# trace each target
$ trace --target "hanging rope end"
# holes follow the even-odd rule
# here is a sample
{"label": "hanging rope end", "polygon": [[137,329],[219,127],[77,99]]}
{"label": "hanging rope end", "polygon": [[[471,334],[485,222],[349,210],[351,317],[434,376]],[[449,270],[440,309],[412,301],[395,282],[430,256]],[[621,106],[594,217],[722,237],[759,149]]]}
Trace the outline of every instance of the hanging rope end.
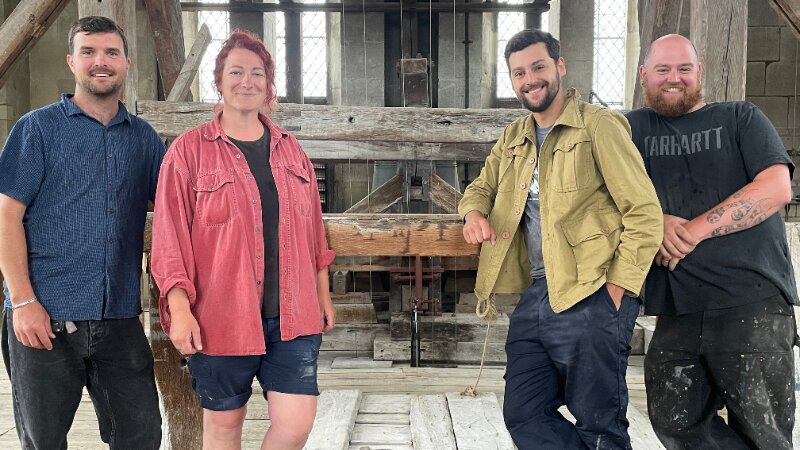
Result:
{"label": "hanging rope end", "polygon": [[487,322],[492,322],[497,319],[498,313],[495,303],[494,293],[492,294],[486,299],[480,299],[479,297],[476,307],[476,315],[480,318]]}
{"label": "hanging rope end", "polygon": [[461,396],[477,397],[478,393],[476,387],[472,385],[468,385],[465,390],[461,392]]}

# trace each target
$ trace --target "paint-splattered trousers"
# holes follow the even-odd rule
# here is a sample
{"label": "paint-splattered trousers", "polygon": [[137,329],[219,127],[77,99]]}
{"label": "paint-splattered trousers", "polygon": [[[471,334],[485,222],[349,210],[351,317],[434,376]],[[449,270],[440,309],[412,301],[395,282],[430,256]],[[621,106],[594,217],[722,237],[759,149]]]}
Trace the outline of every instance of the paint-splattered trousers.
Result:
{"label": "paint-splattered trousers", "polygon": [[[678,316],[660,316],[645,361],[645,375],[649,416],[656,434],[667,449],[791,449],[795,406],[795,389],[793,351],[796,333],[793,309],[780,295],[762,301],[738,307],[700,312]],[[717,412],[724,407],[728,410],[728,424]]]}

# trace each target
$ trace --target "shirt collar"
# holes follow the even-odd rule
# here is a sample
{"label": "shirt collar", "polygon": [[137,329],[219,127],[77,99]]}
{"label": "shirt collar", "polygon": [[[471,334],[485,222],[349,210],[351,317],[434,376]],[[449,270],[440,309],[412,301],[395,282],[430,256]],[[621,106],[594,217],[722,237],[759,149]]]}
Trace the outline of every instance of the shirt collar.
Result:
{"label": "shirt collar", "polygon": [[[67,116],[82,115],[92,118],[82,110],[71,100],[74,94],[62,93],[61,96],[61,103]],[[109,127],[122,122],[126,122],[131,123],[131,119],[130,114],[122,102],[118,100],[118,112],[107,125]]]}
{"label": "shirt collar", "polygon": [[[220,108],[220,111],[216,112],[213,120],[207,124],[202,134],[204,139],[211,141],[221,139],[224,141],[230,142],[228,138],[223,132],[220,121],[222,111]],[[259,120],[270,130],[271,140],[275,140],[277,137],[281,138],[289,135],[289,132],[283,128],[278,126],[271,121],[266,115],[259,113]]]}
{"label": "shirt collar", "polygon": [[[580,94],[573,88],[568,88],[565,92],[566,101],[563,108],[553,125],[551,127],[551,132],[557,125],[562,125],[575,128],[583,128],[585,125],[579,106]],[[522,133],[518,135],[508,144],[508,148],[516,147],[522,145],[526,139],[532,143],[536,143],[535,136],[535,124],[532,112],[526,118]]]}

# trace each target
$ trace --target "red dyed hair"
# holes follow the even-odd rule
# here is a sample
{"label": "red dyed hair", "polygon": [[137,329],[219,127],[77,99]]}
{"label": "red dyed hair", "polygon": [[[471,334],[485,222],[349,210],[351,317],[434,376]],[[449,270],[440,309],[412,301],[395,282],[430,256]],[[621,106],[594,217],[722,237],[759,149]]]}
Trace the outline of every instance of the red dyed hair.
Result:
{"label": "red dyed hair", "polygon": [[253,52],[260,58],[264,66],[265,71],[267,96],[265,101],[264,112],[267,113],[272,110],[276,99],[274,80],[275,69],[272,57],[265,47],[263,43],[257,35],[247,31],[235,30],[223,44],[215,60],[215,67],[213,73],[216,87],[218,91],[221,82],[224,65],[232,49],[237,48],[245,49]]}

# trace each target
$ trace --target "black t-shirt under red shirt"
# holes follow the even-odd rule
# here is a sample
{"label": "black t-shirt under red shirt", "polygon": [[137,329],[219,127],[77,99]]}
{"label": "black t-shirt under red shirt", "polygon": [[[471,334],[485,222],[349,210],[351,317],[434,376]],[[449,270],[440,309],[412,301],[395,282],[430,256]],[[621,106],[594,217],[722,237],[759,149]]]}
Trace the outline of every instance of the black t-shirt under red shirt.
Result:
{"label": "black t-shirt under red shirt", "polygon": [[263,137],[255,141],[241,141],[228,137],[241,150],[248,164],[252,176],[260,194],[262,205],[262,227],[264,243],[264,287],[261,310],[262,318],[278,318],[280,313],[279,278],[279,246],[278,241],[279,207],[277,190],[270,164],[270,130],[265,126]]}

